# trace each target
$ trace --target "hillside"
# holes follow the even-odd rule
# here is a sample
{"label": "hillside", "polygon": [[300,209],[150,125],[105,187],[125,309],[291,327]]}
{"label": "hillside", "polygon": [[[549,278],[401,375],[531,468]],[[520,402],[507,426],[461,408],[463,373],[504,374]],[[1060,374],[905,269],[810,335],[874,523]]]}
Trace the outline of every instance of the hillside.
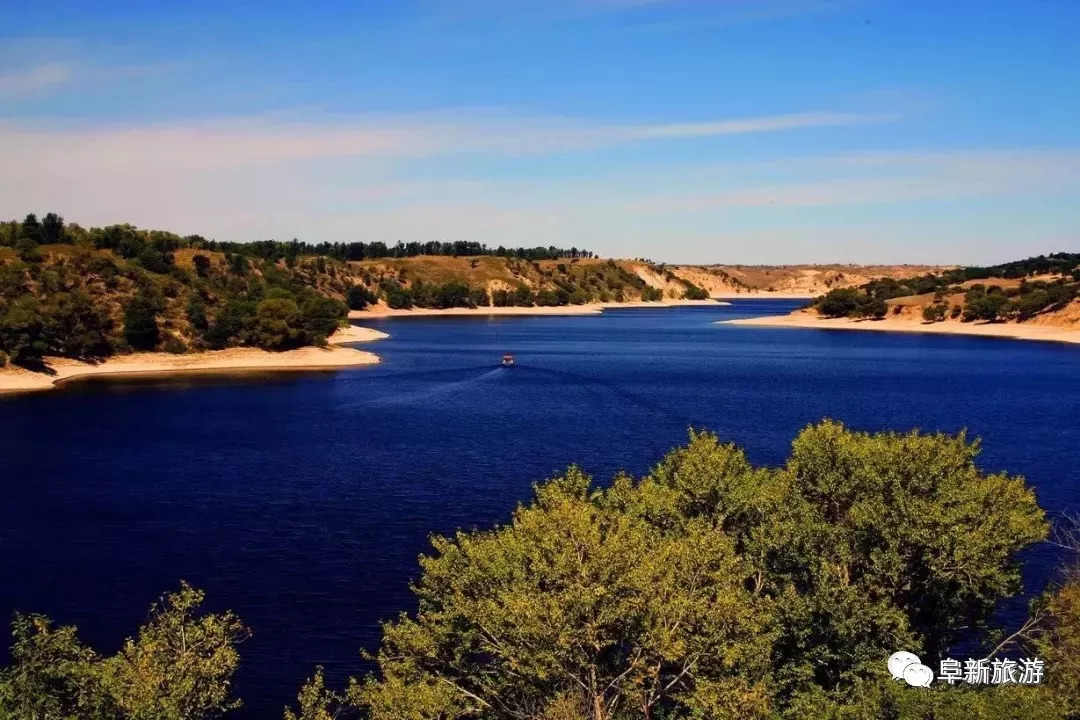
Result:
{"label": "hillside", "polygon": [[852,287],[873,278],[893,278],[937,269],[911,266],[865,267],[839,265],[775,267],[662,265],[642,260],[597,259],[591,251],[551,247],[494,249],[467,241],[422,244],[262,242],[239,244],[124,225],[85,229],[51,213],[0,224],[0,361],[35,367],[46,355],[94,361],[138,351],[187,352],[249,347],[277,351],[323,345],[351,310],[357,315],[368,309],[516,307],[521,308],[617,303],[699,301],[722,296],[808,296],[839,287]]}
{"label": "hillside", "polygon": [[918,265],[875,265],[867,266],[836,264],[820,265],[758,266],[734,265],[676,266],[672,268],[676,275],[703,288],[713,297],[764,296],[814,297],[835,288],[857,287],[877,278],[900,278],[942,271],[949,268]]}
{"label": "hillside", "polygon": [[1080,329],[1080,253],[1057,253],[988,267],[967,267],[897,279],[885,278],[874,279],[856,288],[836,288],[818,298],[802,313],[831,318],[889,319],[914,323],[1007,323],[1075,329]]}

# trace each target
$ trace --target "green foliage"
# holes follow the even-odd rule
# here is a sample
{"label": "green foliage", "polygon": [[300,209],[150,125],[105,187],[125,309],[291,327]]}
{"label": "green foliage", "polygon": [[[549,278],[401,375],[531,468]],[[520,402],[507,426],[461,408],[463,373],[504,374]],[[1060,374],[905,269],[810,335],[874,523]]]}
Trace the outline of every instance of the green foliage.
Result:
{"label": "green foliage", "polygon": [[200,332],[205,332],[209,327],[206,304],[202,297],[198,293],[194,292],[189,295],[185,309],[185,313],[188,320],[194,329]]}
{"label": "green foliage", "polygon": [[412,293],[395,279],[385,279],[382,284],[381,287],[387,301],[388,306],[393,309],[410,309],[413,305]]}
{"label": "green foliage", "polygon": [[31,213],[25,217],[20,226],[18,234],[18,240],[23,241],[28,244],[39,245],[44,239],[44,233],[40,222],[35,214]]}
{"label": "green foliage", "polygon": [[41,233],[40,244],[56,244],[64,241],[64,225],[63,218],[54,213],[50,212],[45,215],[41,222]]}
{"label": "green foliage", "polygon": [[485,533],[459,534],[454,540],[436,539],[437,556],[422,559],[423,577],[418,587],[419,615],[386,625],[384,646],[377,657],[382,677],[352,688],[353,701],[370,709],[373,717],[503,717],[541,715],[554,703],[572,702],[584,715],[606,717],[617,708],[635,708],[660,716],[677,705],[707,718],[763,717],[767,706],[766,680],[770,631],[765,601],[745,589],[746,574],[729,541],[702,523],[690,523],[676,535],[620,511],[604,494],[592,491],[586,477],[573,468],[565,476],[537,489],[536,503],[518,510],[509,527]]}
{"label": "green foliage", "polygon": [[[224,263],[215,263],[204,253],[191,254],[193,272],[174,263],[174,252],[183,247],[205,248],[207,242],[197,236],[183,238],[171,233],[119,225],[85,230],[76,225],[65,226],[62,218],[51,212],[40,223],[34,215],[23,221],[0,224],[0,235],[21,246],[23,260],[0,257],[0,354],[21,365],[39,366],[45,356],[56,355],[94,361],[120,351],[161,349],[172,352],[243,345],[279,348],[324,344],[348,313],[343,299],[349,288],[348,280],[330,281],[311,272],[332,274],[334,268],[324,260],[298,264],[293,272],[269,261],[253,271],[245,255],[231,254]],[[263,299],[289,300],[296,305],[296,313],[284,312],[279,302],[257,311]],[[58,242],[79,243],[75,248],[51,248]],[[481,297],[472,294],[470,301],[479,303]]]}
{"label": "green foliage", "polygon": [[16,297],[13,301],[0,303],[0,348],[15,364],[31,364],[41,359],[47,350],[45,335],[45,320],[40,303],[33,295],[25,294]]}
{"label": "green foliage", "polygon": [[151,607],[148,621],[141,627],[136,638],[127,640],[118,654],[103,661],[101,669],[102,683],[124,716],[133,720],[194,720],[200,718],[216,718],[240,706],[240,701],[231,697],[230,679],[240,662],[236,645],[248,637],[249,632],[235,615],[227,612],[222,614],[198,614],[205,594],[184,583],[178,592],[166,594],[161,602]]}
{"label": "green foliage", "polygon": [[657,302],[663,300],[663,293],[659,289],[649,286],[645,286],[641,291],[641,300],[647,302]]}
{"label": "green foliage", "polygon": [[1071,579],[1056,592],[1049,593],[1040,601],[1048,619],[1046,626],[1037,636],[1033,644],[1033,650],[1046,662],[1048,687],[1060,707],[1070,708],[1080,717],[1080,576],[1074,571]]}
{"label": "green foliage", "polygon": [[817,312],[826,317],[846,317],[852,315],[857,309],[860,295],[857,290],[848,288],[831,290],[820,300],[816,304]]}
{"label": "green foliage", "polygon": [[197,276],[201,278],[208,277],[211,271],[212,265],[210,258],[203,254],[195,254],[192,258],[192,262]]}
{"label": "green foliage", "polygon": [[98,657],[78,641],[74,627],[55,627],[45,616],[16,614],[12,623],[11,666],[0,671],[0,717],[16,720],[68,720],[109,716],[101,712],[107,706],[97,670]]}
{"label": "green foliage", "polygon": [[660,717],[916,717],[902,714],[875,715],[859,690],[880,682],[884,660],[897,646],[917,649],[928,658],[937,657],[966,627],[987,625],[996,600],[1019,590],[1015,553],[1046,535],[1044,516],[1021,478],[981,473],[973,462],[979,448],[960,435],[863,434],[828,421],[800,433],[785,468],[754,468],[739,449],[699,432],[639,481],[620,475],[607,490],[595,489],[576,468],[537,489],[536,500],[516,512],[510,526],[435,540],[435,556],[422,558],[418,613],[385,625],[383,646],[375,658],[380,672],[350,690],[350,699],[376,718],[561,716],[599,719]]}
{"label": "green foliage", "polygon": [[975,285],[965,295],[965,303],[962,318],[965,322],[980,320],[991,322],[999,319],[1009,302],[1007,297],[996,286],[989,291],[985,290],[981,285]]}
{"label": "green foliage", "polygon": [[374,304],[377,300],[376,295],[365,287],[361,285],[353,285],[348,291],[346,300],[349,310],[362,310],[371,304]]}
{"label": "green foliage", "polygon": [[[1080,253],[1058,253],[986,268],[968,267],[942,273],[902,279],[888,278],[875,279],[857,288],[835,289],[813,302],[819,313],[828,317],[874,317],[870,303],[914,295],[935,293],[935,305],[947,302],[945,294],[962,292],[958,284],[978,279],[1005,278],[1022,278],[1021,286],[1004,289],[993,285],[975,284],[965,293],[965,300],[960,310],[946,311],[951,318],[963,316],[964,321],[991,321],[1014,318],[1023,321],[1043,311],[1061,309],[1080,295]],[[1063,276],[1052,282],[1041,280],[1027,281],[1028,276],[1054,274]],[[923,318],[929,322],[944,319],[944,315],[931,317],[926,313]]]}
{"label": "green foliage", "polygon": [[936,322],[945,320],[948,310],[948,304],[941,302],[935,302],[935,303],[924,307],[922,311],[923,320],[927,322]]}
{"label": "green foliage", "polygon": [[886,315],[887,306],[884,300],[871,294],[863,293],[853,288],[840,288],[831,290],[824,296],[816,301],[815,306],[819,314],[828,317],[844,317],[881,319]]}
{"label": "green foliage", "polygon": [[111,354],[112,349],[109,338],[114,322],[93,300],[85,291],[76,290],[70,293],[57,293],[50,297],[43,310],[45,344],[49,354],[98,360]]}
{"label": "green foliage", "polygon": [[274,261],[285,260],[294,262],[299,256],[323,256],[343,261],[356,261],[368,259],[397,258],[424,256],[496,256],[534,261],[567,258],[591,258],[595,254],[586,250],[557,248],[552,246],[529,248],[508,248],[501,246],[493,249],[475,241],[425,242],[398,243],[390,247],[384,242],[319,243],[311,244],[295,240],[284,242],[270,240],[247,243],[209,241],[194,235],[192,246],[229,253],[238,253],[251,257]]}
{"label": "green foliage", "polygon": [[153,350],[160,340],[160,333],[157,323],[157,316],[158,310],[156,302],[147,295],[139,293],[128,304],[124,314],[124,337],[128,344],[136,350]]}
{"label": "green foliage", "polygon": [[683,295],[683,298],[689,300],[708,300],[710,296],[708,292],[702,288],[692,284],[689,284]]}
{"label": "green foliage", "polygon": [[286,708],[284,714],[284,720],[337,720],[345,710],[345,698],[326,687],[322,667],[317,667],[314,675],[301,689],[297,697],[299,711],[295,712],[290,708]]}
{"label": "green foliage", "polygon": [[212,614],[199,612],[204,594],[183,583],[179,592],[167,594],[160,603],[151,607],[150,616],[135,639],[129,639],[115,656],[101,657],[79,642],[74,627],[54,627],[46,617],[17,615],[12,624],[13,643],[10,666],[0,670],[0,717],[13,720],[213,720],[241,705],[231,694],[231,678],[240,661],[236,648],[250,633],[232,613]]}
{"label": "green foliage", "polygon": [[[1045,685],[912,689],[887,677],[883,661],[898,647],[911,648],[932,665],[966,628],[987,627],[996,601],[1019,590],[1016,553],[1047,534],[1043,514],[1022,478],[981,472],[974,463],[979,449],[962,435],[861,433],[827,421],[801,431],[783,468],[754,467],[740,449],[702,431],[638,480],[622,473],[602,489],[576,468],[536,488],[534,501],[518,508],[507,526],[433,539],[434,554],[422,557],[416,611],[385,624],[373,675],[351,682],[344,695],[327,688],[321,667],[303,687],[285,720],[401,719],[698,720],[757,718],[776,720],[950,720],[1018,718],[1076,720],[1080,699],[1080,582],[1073,577],[1034,604],[1023,642],[1047,664]],[[201,613],[202,593],[185,585],[152,607],[146,624],[115,656],[101,657],[79,642],[73,627],[54,627],[44,616],[15,616],[11,666],[0,670],[0,717],[15,720],[210,720],[239,706],[230,682],[239,662],[237,647],[250,633],[234,615]],[[261,303],[295,303],[281,288],[270,288]]]}
{"label": "green foliage", "polygon": [[785,713],[785,717],[793,719],[812,718],[816,720],[1070,720],[1069,711],[1052,700],[1044,688],[1023,686],[996,686],[981,688],[936,686],[926,689],[914,689],[901,682],[880,678],[857,683],[851,690],[840,693],[824,693],[802,699]]}
{"label": "green foliage", "polygon": [[256,321],[253,329],[255,344],[262,348],[270,350],[284,350],[296,345],[300,336],[299,322],[300,312],[296,302],[291,299],[271,298],[260,301],[256,308]]}

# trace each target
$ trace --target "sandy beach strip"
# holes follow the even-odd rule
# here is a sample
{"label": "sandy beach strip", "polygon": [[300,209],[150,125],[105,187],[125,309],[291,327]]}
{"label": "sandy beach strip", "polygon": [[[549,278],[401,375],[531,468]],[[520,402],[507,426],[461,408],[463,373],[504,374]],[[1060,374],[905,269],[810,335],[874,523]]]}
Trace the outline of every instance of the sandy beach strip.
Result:
{"label": "sandy beach strip", "polygon": [[718,294],[711,296],[717,300],[760,300],[764,299],[787,300],[800,300],[809,301],[819,296],[824,293],[815,294],[792,292],[749,291],[740,293],[736,292]]}
{"label": "sandy beach strip", "polygon": [[327,348],[306,347],[280,352],[272,352],[254,348],[236,348],[187,354],[143,353],[115,356],[99,363],[90,363],[64,358],[45,358],[51,373],[35,372],[12,366],[0,368],[0,393],[32,392],[51,389],[64,382],[76,378],[122,375],[168,376],[251,371],[268,372],[325,371],[375,364],[380,361],[375,353],[339,346],[347,343],[368,342],[388,336],[378,331],[350,326],[335,333],[328,341],[334,346]]}
{"label": "sandy beach strip", "polygon": [[953,335],[963,335],[1070,343],[1080,343],[1080,328],[1074,329],[1041,325],[1030,325],[1014,323],[963,323],[956,321],[948,321],[929,324],[919,321],[888,318],[880,320],[857,320],[846,318],[821,318],[805,313],[791,315],[748,318],[720,321],[721,324],[812,329],[858,330]]}
{"label": "sandy beach strip", "polygon": [[348,327],[337,330],[327,341],[332,345],[341,345],[362,342],[370,342],[390,337],[385,333],[377,330],[356,326],[350,324]]}
{"label": "sandy beach strip", "polygon": [[720,300],[682,300],[676,301],[612,303],[595,303],[561,306],[505,307],[450,308],[444,309],[420,308],[406,309],[391,309],[381,304],[370,309],[350,311],[349,318],[355,320],[371,318],[447,316],[570,316],[599,314],[606,309],[635,308],[664,308],[686,306],[721,306],[731,304]]}

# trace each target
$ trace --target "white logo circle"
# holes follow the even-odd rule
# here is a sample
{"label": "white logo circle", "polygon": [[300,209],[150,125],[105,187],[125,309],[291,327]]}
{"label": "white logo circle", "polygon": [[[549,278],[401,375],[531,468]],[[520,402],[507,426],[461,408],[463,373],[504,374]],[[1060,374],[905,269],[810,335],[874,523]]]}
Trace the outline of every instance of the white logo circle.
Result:
{"label": "white logo circle", "polygon": [[910,685],[914,687],[928,687],[933,682],[934,674],[931,668],[921,663],[914,663],[907,666],[903,672],[903,679]]}
{"label": "white logo circle", "polygon": [[920,658],[914,654],[906,651],[897,651],[889,659],[887,665],[892,678],[898,680],[904,678],[904,669],[910,665],[922,663]]}

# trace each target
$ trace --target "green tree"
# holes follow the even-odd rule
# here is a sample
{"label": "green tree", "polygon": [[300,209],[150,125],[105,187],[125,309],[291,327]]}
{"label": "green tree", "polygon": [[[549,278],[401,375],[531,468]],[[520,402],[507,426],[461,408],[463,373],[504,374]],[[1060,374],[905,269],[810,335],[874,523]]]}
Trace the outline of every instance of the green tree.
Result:
{"label": "green tree", "polygon": [[683,295],[683,298],[689,300],[708,300],[710,296],[706,290],[693,284],[689,284],[686,289]]}
{"label": "green tree", "polygon": [[662,717],[680,709],[704,718],[764,718],[768,709],[767,677],[771,629],[766,602],[746,589],[749,579],[729,540],[702,522],[691,522],[674,534],[620,511],[575,468],[566,475],[538,488],[535,504],[518,510],[508,528],[435,540],[436,556],[422,558],[423,576],[417,588],[421,608],[415,618],[404,617],[384,627],[384,645],[377,658],[381,676],[351,690],[352,701],[370,710],[372,718],[501,717],[537,717],[557,706],[574,708],[583,718]]}
{"label": "green tree", "polygon": [[317,667],[314,675],[302,688],[297,697],[299,711],[295,712],[290,708],[286,708],[284,714],[284,720],[337,720],[347,709],[344,697],[326,687],[322,667]]}
{"label": "green tree", "polygon": [[136,350],[151,350],[156,347],[160,339],[160,334],[157,322],[157,304],[152,298],[140,292],[129,302],[124,314],[124,336],[128,344]]}
{"label": "green tree", "polygon": [[528,287],[521,285],[516,288],[513,292],[513,306],[530,307],[535,304],[535,295]]}
{"label": "green tree", "polygon": [[209,323],[206,311],[206,305],[201,295],[196,292],[192,292],[189,296],[185,309],[186,316],[194,329],[200,332],[205,332],[209,327]]}
{"label": "green tree", "polygon": [[91,650],[80,643],[74,627],[55,627],[45,616],[16,614],[12,624],[11,666],[0,671],[0,717],[13,720],[86,720],[109,717],[107,700],[100,683],[96,665],[98,658]]}
{"label": "green tree", "polygon": [[948,305],[943,302],[935,302],[934,304],[928,305],[923,308],[922,313],[923,320],[931,323],[945,320],[948,310]]}
{"label": "green tree", "polygon": [[644,286],[641,291],[641,297],[643,301],[650,302],[657,302],[663,300],[663,294],[661,290],[648,286]]}
{"label": "green tree", "polygon": [[104,308],[98,306],[84,290],[76,290],[70,293],[58,293],[50,297],[43,310],[45,322],[44,337],[50,353],[79,359],[100,360],[110,355],[112,351],[109,335],[113,327],[113,322]]}
{"label": "green tree", "polygon": [[22,294],[5,307],[0,300],[0,350],[7,354],[16,364],[32,364],[41,360],[47,350],[45,335],[45,322],[40,303],[32,294]]}
{"label": "green tree", "polygon": [[192,256],[192,262],[197,276],[201,278],[208,277],[211,271],[212,265],[209,257],[200,253],[198,253]]}
{"label": "green tree", "polygon": [[858,290],[848,288],[831,290],[814,304],[818,313],[826,317],[845,317],[854,315],[857,309],[860,295]]}
{"label": "green tree", "polygon": [[64,219],[55,213],[50,212],[44,216],[41,222],[41,244],[56,244],[64,241]]}
{"label": "green tree", "polygon": [[346,300],[349,310],[363,310],[369,305],[375,303],[377,299],[375,294],[362,285],[353,285],[348,289]]}
{"label": "green tree", "polygon": [[241,705],[240,701],[232,697],[230,680],[240,661],[236,646],[251,634],[233,613],[199,613],[205,594],[183,582],[178,592],[166,594],[161,601],[151,607],[148,620],[140,629],[137,638],[127,640],[119,653],[103,662],[102,683],[125,717],[131,720],[209,720],[220,717]]}
{"label": "green tree", "polygon": [[[352,687],[350,700],[378,718],[555,716],[628,720],[655,717],[919,717],[884,695],[874,711],[863,698],[883,677],[883,660],[899,646],[935,660],[966,628],[987,626],[997,600],[1020,589],[1016,552],[1046,536],[1045,519],[1023,479],[981,472],[974,463],[979,447],[962,436],[854,432],[828,421],[799,433],[787,464],[781,469],[754,468],[739,449],[699,432],[639,481],[620,475],[607,490],[595,490],[577,469],[539,488],[534,504],[519,509],[508,527],[435,540],[436,556],[422,558],[418,613],[385,625],[378,674]],[[1037,701],[1024,694],[998,699],[981,695],[971,701],[987,708],[1022,707]]]}
{"label": "green tree", "polygon": [[[1039,603],[1039,608],[1045,615],[1046,621],[1031,644],[1033,650],[1047,665],[1047,687],[1059,707],[1069,709],[1075,714],[1071,717],[1080,717],[1080,574],[1074,570],[1065,583],[1055,591],[1047,594]],[[1080,548],[1072,548],[1077,552]]]}
{"label": "green tree", "polygon": [[38,245],[42,243],[44,239],[42,226],[37,217],[36,214],[30,213],[24,219],[20,225],[18,239],[34,245]]}
{"label": "green tree", "polygon": [[270,350],[282,350],[297,345],[301,332],[299,326],[301,315],[295,300],[280,298],[269,298],[258,303],[256,311],[256,320],[254,330],[254,340],[259,347]]}

